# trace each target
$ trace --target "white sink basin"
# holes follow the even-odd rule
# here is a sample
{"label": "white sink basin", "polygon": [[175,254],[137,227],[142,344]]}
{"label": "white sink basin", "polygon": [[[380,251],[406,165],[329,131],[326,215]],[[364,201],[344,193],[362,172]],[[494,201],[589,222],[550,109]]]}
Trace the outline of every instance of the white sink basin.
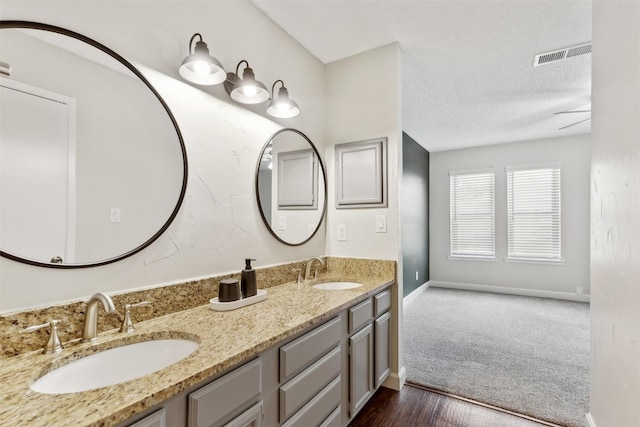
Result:
{"label": "white sink basin", "polygon": [[341,290],[352,289],[357,288],[362,286],[362,284],[353,282],[326,282],[324,283],[320,283],[312,286],[313,288],[323,290]]}
{"label": "white sink basin", "polygon": [[37,392],[48,394],[60,394],[87,391],[136,379],[164,368],[177,362],[194,352],[198,348],[198,343],[187,339],[158,339],[120,346],[93,354],[59,367],[43,376],[30,385],[31,389]]}

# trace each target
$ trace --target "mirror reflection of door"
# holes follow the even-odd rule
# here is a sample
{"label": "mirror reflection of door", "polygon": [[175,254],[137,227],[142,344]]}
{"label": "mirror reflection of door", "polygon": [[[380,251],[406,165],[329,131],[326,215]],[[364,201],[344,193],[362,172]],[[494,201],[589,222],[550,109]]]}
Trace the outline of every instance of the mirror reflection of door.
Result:
{"label": "mirror reflection of door", "polygon": [[[103,45],[65,29],[38,23],[0,20],[0,61],[10,65],[10,76],[2,79],[8,84],[19,84],[42,89],[27,105],[14,106],[12,102],[27,102],[8,89],[1,91],[3,140],[11,132],[13,137],[43,142],[38,144],[20,144],[2,147],[2,180],[0,234],[0,255],[20,262],[47,267],[64,268],[88,267],[117,261],[140,251],[160,236],[176,216],[186,191],[187,173],[186,152],[178,126],[167,105],[143,74],[134,66]],[[39,104],[61,106],[67,102],[49,93],[62,94],[75,102],[74,123],[58,128],[51,125],[54,121],[39,110],[47,110]],[[53,141],[51,136],[66,130],[74,144],[73,148]],[[68,166],[67,176],[52,177],[53,171]],[[56,255],[63,259],[59,264],[51,261]],[[65,123],[64,114],[60,113],[59,122]],[[149,75],[160,75],[148,68]],[[31,93],[18,87],[18,92]],[[53,154],[54,147],[61,149]]]}
{"label": "mirror reflection of door", "polygon": [[16,255],[47,260],[57,256],[68,262],[73,262],[75,242],[75,101],[71,98],[0,77],[0,231],[0,248],[11,248]]}
{"label": "mirror reflection of door", "polygon": [[259,164],[258,173],[258,194],[260,195],[259,199],[265,222],[272,226],[272,190],[273,168],[272,144],[268,144],[265,148]]}

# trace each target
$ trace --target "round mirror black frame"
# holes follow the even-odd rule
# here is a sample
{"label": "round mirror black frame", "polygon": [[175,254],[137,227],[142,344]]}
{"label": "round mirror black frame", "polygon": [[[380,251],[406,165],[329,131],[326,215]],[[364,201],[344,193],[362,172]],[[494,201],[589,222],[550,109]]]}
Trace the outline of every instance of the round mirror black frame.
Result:
{"label": "round mirror black frame", "polygon": [[177,215],[185,196],[188,176],[188,167],[186,150],[183,138],[175,118],[166,103],[157,91],[135,66],[114,51],[94,40],[83,35],[67,29],[47,24],[27,21],[11,20],[0,20],[0,29],[15,28],[43,30],[60,34],[82,41],[95,48],[100,50],[119,62],[139,78],[157,98],[168,115],[178,136],[183,162],[183,180],[181,190],[176,204],[168,219],[159,230],[146,241],[137,247],[123,254],[108,259],[95,262],[72,264],[47,263],[28,259],[11,254],[0,249],[0,256],[19,262],[35,266],[62,269],[87,268],[109,264],[129,257],[143,250],[160,237],[166,231]]}
{"label": "round mirror black frame", "polygon": [[[284,128],[277,131],[269,137],[259,155],[256,168],[255,181],[255,190],[256,200],[263,222],[273,237],[282,243],[291,246],[299,246],[305,244],[314,237],[320,228],[326,214],[327,206],[327,182],[325,169],[320,155],[317,149],[310,139],[303,133],[297,129],[289,128]],[[318,159],[324,185],[324,205],[317,225],[309,237],[303,241],[298,243],[293,243],[285,241],[276,234],[268,222],[262,208],[259,192],[259,173],[261,161],[266,149],[272,142],[276,136],[286,131],[296,133],[306,140],[313,150]]]}

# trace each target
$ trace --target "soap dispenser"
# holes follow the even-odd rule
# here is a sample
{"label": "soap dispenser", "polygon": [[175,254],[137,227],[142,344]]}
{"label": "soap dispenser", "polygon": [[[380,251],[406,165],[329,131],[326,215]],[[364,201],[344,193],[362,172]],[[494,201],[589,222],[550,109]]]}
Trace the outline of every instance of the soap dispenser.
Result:
{"label": "soap dispenser", "polygon": [[251,265],[251,261],[257,261],[254,259],[245,259],[245,267],[241,273],[241,284],[240,282],[242,297],[244,298],[251,297],[257,295],[256,272]]}

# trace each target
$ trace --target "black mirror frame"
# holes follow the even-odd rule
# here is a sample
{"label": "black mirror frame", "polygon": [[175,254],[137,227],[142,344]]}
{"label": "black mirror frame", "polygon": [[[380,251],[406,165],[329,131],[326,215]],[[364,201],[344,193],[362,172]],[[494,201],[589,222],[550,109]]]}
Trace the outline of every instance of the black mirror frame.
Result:
{"label": "black mirror frame", "polygon": [[[300,246],[311,240],[318,232],[326,215],[328,195],[326,173],[322,159],[317,149],[310,139],[305,134],[298,130],[293,128],[284,128],[277,131],[270,136],[266,142],[258,157],[255,176],[255,188],[256,202],[263,222],[270,233],[273,237],[282,243],[289,246]],[[302,242],[296,243],[287,242],[278,236],[267,221],[260,202],[258,179],[261,160],[266,149],[276,136],[286,131],[296,133],[307,141],[313,150],[318,159],[324,185],[324,205],[322,209],[321,215],[317,225],[309,237]]]}
{"label": "black mirror frame", "polygon": [[157,91],[135,66],[120,55],[95,40],[70,30],[52,25],[30,21],[12,20],[0,20],[0,30],[10,28],[34,29],[52,32],[71,37],[86,43],[93,47],[102,51],[123,65],[140,79],[156,97],[168,115],[177,134],[181,150],[183,162],[183,181],[180,193],[176,205],[167,220],[160,229],[146,241],[137,247],[123,254],[102,261],[73,264],[66,264],[48,263],[32,260],[11,254],[0,249],[0,256],[19,262],[35,266],[59,269],[71,269],[95,267],[113,263],[129,257],[143,250],[160,237],[168,228],[176,217],[185,197],[188,177],[188,166],[186,149],[183,138],[175,118],[165,101]]}

